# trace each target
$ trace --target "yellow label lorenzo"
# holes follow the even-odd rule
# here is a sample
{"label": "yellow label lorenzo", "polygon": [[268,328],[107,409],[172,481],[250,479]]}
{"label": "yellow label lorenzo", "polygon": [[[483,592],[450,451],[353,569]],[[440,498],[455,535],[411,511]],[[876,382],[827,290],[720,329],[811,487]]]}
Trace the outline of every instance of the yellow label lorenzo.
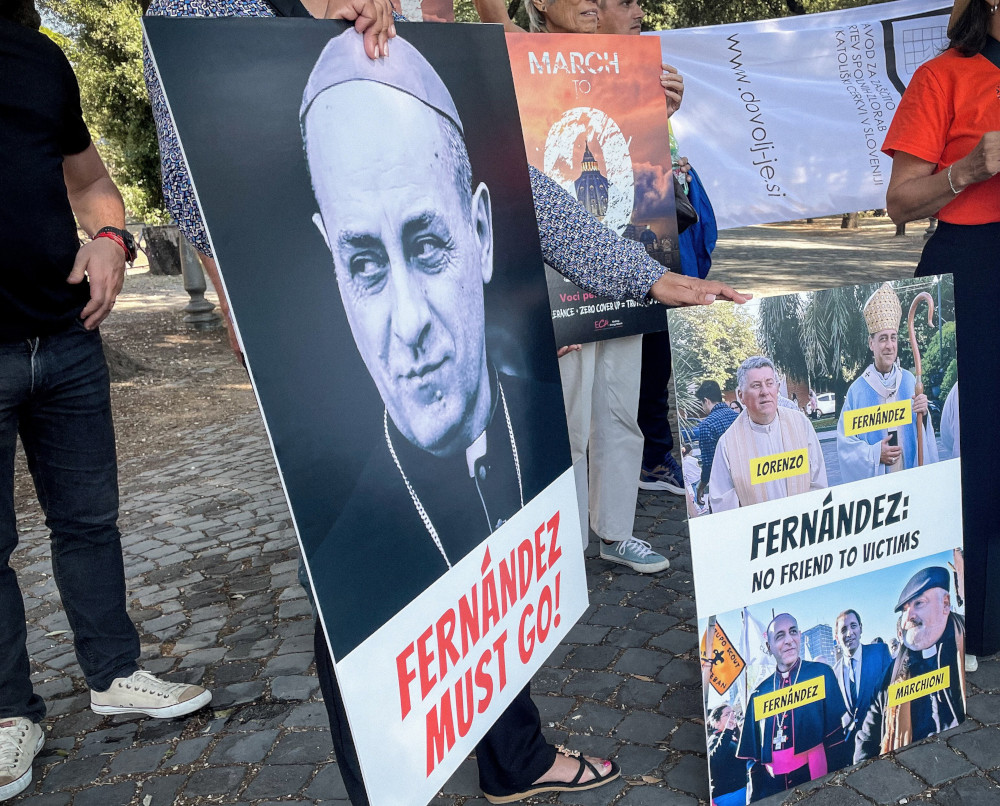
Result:
{"label": "yellow label lorenzo", "polygon": [[751,484],[758,484],[808,473],[809,469],[808,451],[805,447],[801,449],[755,458],[750,461]]}

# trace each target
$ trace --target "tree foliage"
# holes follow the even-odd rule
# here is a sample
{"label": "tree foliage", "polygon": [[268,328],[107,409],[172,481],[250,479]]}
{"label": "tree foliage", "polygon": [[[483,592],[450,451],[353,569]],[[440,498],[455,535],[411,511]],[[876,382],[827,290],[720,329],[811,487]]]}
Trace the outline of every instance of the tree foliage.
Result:
{"label": "tree foliage", "polygon": [[779,370],[796,379],[808,381],[811,387],[820,389],[831,388],[836,394],[839,409],[848,385],[868,361],[867,328],[861,311],[864,302],[871,291],[867,286],[832,289],[818,292],[762,300],[757,329],[758,337]]}
{"label": "tree foliage", "polygon": [[[48,19],[67,35],[59,43],[65,47],[79,78],[84,115],[99,149],[125,199],[130,215],[151,223],[166,221],[160,184],[158,148],[150,105],[142,76],[140,16],[144,0],[36,0]],[[646,0],[646,28],[655,29],[745,21],[821,11],[869,4],[873,0],[737,0],[724,4],[690,0]],[[456,20],[472,22],[478,20],[472,0],[455,0]],[[519,23],[526,24],[523,0],[518,0],[514,16]]]}
{"label": "tree foliage", "polygon": [[[772,358],[779,369],[793,378],[805,380],[820,391],[828,389],[835,391],[839,410],[848,386],[873,359],[868,344],[868,332],[862,311],[864,304],[878,286],[874,284],[762,299],[756,333],[766,355]],[[935,316],[933,324],[928,324],[926,307],[920,305],[915,316],[915,330],[920,347],[927,392],[931,393],[931,384],[942,387],[942,400],[948,389],[942,381],[955,355],[953,292],[951,284],[942,284],[938,295],[937,285],[928,278],[916,278],[894,283],[903,308],[898,337],[898,355],[901,366],[912,371],[915,365],[909,342],[907,315],[911,302],[920,291],[928,290],[941,298],[942,320]],[[938,321],[945,325],[939,330]]]}
{"label": "tree foliage", "polygon": [[745,358],[762,353],[756,336],[751,317],[737,306],[729,304],[715,304],[710,306],[696,308],[672,317],[670,329],[675,361],[685,365],[692,382],[696,385],[705,380],[715,380],[723,390],[735,388],[736,371]]}
{"label": "tree foliage", "polygon": [[121,191],[130,215],[152,224],[166,219],[160,183],[159,154],[152,113],[142,73],[142,42],[139,0],[38,0],[39,5],[66,35],[67,53],[74,67],[80,85],[83,113],[99,151]]}
{"label": "tree foliage", "polygon": [[[641,4],[645,12],[644,30],[655,30],[761,20],[800,14],[815,13],[874,4],[889,0],[731,0],[727,2],[706,2],[702,0],[642,0]],[[472,22],[479,20],[471,0],[456,0],[456,20]],[[512,0],[519,14],[523,14],[524,3],[531,0]],[[526,27],[519,17],[513,15],[518,23]]]}

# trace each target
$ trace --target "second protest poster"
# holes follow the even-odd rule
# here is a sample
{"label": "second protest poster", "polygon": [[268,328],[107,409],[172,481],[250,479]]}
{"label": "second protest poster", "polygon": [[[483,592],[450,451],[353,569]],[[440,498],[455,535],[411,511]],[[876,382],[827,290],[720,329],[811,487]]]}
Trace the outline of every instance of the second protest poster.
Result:
{"label": "second protest poster", "polygon": [[965,716],[964,587],[954,301],[952,279],[947,275],[759,299],[740,309],[726,306],[670,311],[669,324],[682,437],[701,656],[712,801],[717,806],[754,802],[961,724]]}
{"label": "second protest poster", "polygon": [[[506,35],[528,161],[576,198],[593,216],[620,235],[642,243],[651,257],[669,268],[680,268],[666,102],[659,82],[661,54],[657,43],[640,37],[588,36],[583,50],[580,36],[515,34]],[[551,269],[546,270],[556,340],[559,346],[659,331],[667,327],[663,306],[607,299],[581,289]]]}

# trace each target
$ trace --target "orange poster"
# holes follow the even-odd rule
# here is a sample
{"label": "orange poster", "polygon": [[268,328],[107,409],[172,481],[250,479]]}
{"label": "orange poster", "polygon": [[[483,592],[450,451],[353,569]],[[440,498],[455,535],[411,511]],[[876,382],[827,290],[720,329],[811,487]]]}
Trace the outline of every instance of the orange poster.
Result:
{"label": "orange poster", "polygon": [[[666,104],[660,82],[660,48],[656,40],[632,36],[506,34],[528,160],[582,203],[590,213],[620,235],[641,242],[652,257],[667,267],[679,269],[679,262]],[[665,329],[664,309],[608,300],[587,294],[553,273],[549,278],[550,298],[558,343],[582,342]]]}

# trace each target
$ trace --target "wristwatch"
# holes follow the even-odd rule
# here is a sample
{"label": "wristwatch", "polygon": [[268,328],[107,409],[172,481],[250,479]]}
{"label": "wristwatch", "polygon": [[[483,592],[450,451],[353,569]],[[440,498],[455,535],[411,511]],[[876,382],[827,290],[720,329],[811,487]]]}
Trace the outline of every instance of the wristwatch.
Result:
{"label": "wristwatch", "polygon": [[126,253],[128,263],[134,262],[137,256],[137,247],[134,239],[127,229],[121,229],[111,226],[107,226],[102,228],[95,234],[94,239],[101,237],[106,237],[111,239],[118,243]]}

